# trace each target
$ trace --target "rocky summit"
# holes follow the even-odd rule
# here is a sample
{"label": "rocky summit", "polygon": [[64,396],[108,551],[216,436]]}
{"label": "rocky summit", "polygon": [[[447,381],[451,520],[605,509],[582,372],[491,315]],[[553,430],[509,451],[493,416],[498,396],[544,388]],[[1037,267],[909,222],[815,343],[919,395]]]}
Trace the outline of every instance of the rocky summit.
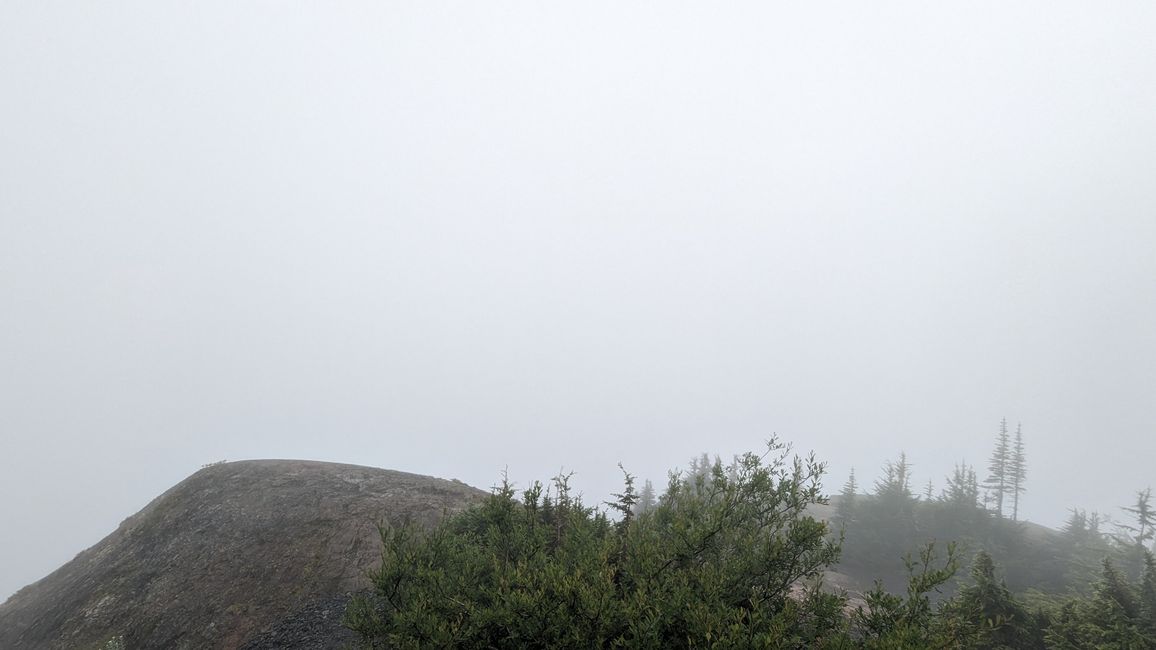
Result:
{"label": "rocky summit", "polygon": [[339,622],[349,596],[369,585],[365,572],[380,561],[379,523],[413,521],[429,526],[485,496],[482,491],[456,481],[361,466],[294,460],[259,460],[216,464],[202,469],[163,494],[119,526],[117,530],[45,578],[19,591],[0,607],[0,649],[165,648],[335,648],[349,639]]}

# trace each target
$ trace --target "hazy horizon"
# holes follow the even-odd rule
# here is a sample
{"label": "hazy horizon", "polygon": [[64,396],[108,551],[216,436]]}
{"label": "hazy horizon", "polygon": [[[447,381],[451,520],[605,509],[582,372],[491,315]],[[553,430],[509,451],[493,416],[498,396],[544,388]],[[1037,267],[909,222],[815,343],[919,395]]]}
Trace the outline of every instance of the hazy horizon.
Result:
{"label": "hazy horizon", "polygon": [[983,476],[1001,417],[1023,425],[1028,463],[1025,518],[1056,527],[1072,506],[1114,515],[1156,478],[1156,88],[1156,6],[1149,3],[810,3],[803,5],[340,3],[331,5],[12,2],[0,7],[0,474],[0,599],[50,573],[205,462],[298,457],[391,468],[492,486],[504,467],[522,485],[566,468],[591,502],[620,488],[618,464],[657,483],[696,454],[756,451],[772,433],[829,463],[828,490],[836,493],[853,465],[864,487],[902,450],[913,463],[916,492],[965,459]]}

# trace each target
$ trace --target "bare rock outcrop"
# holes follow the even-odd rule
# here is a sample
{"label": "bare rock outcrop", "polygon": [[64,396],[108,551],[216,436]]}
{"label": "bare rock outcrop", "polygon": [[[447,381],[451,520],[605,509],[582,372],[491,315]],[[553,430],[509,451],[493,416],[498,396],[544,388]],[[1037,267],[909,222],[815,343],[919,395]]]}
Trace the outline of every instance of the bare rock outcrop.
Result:
{"label": "bare rock outcrop", "polygon": [[124,648],[193,648],[334,647],[341,639],[340,612],[349,595],[369,586],[364,572],[381,559],[377,523],[409,520],[428,525],[483,498],[486,493],[459,482],[369,467],[307,461],[261,460],[218,464],[204,468],[154,500],[107,537],[43,579],[21,590],[0,606],[0,649],[97,648],[120,636]]}

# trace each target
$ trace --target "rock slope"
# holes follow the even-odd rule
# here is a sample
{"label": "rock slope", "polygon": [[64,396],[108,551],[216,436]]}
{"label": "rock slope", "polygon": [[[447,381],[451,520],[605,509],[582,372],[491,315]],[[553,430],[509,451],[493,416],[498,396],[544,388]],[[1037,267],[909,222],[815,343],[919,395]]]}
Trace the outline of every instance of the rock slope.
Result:
{"label": "rock slope", "polygon": [[99,648],[119,636],[125,648],[209,648],[340,647],[342,609],[350,594],[369,585],[363,572],[379,562],[380,544],[376,523],[412,520],[427,526],[485,496],[484,492],[455,481],[360,466],[293,460],[258,460],[209,465],[161,495],[107,537],[43,579],[21,590],[0,606],[0,649]]}

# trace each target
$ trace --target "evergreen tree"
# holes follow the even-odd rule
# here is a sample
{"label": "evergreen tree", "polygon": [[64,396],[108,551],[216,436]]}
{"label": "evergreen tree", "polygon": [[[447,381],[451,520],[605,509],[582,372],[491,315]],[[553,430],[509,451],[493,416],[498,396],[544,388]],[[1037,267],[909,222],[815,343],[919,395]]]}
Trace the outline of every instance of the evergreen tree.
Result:
{"label": "evergreen tree", "polygon": [[854,467],[852,467],[850,471],[849,476],[842,489],[841,494],[845,499],[854,499],[858,492],[859,487],[857,481]]}
{"label": "evergreen tree", "polygon": [[1012,521],[1018,521],[1018,513],[1020,497],[1026,490],[1025,486],[1026,476],[1026,461],[1022,433],[1022,425],[1018,423],[1008,463],[1007,475],[1009,484],[1008,489],[1012,498]]}
{"label": "evergreen tree", "polygon": [[621,463],[617,464],[624,476],[624,489],[622,493],[613,493],[614,501],[604,502],[610,509],[619,513],[622,517],[618,524],[621,529],[628,528],[638,508],[639,496],[634,489],[635,477],[627,472]]}
{"label": "evergreen tree", "polygon": [[1156,512],[1151,503],[1151,487],[1137,492],[1135,505],[1128,507],[1122,507],[1121,509],[1132,514],[1135,520],[1135,526],[1123,524],[1119,526],[1130,533],[1130,542],[1143,548],[1156,534]]}
{"label": "evergreen tree", "polygon": [[[1109,559],[1103,559],[1101,578],[1095,593],[1095,598],[1101,605],[1118,612],[1126,619],[1131,620],[1135,619],[1139,613],[1139,602],[1131,586],[1126,579]],[[1105,622],[1112,621],[1109,617]]]}
{"label": "evergreen tree", "polygon": [[642,488],[638,495],[637,501],[634,507],[635,514],[639,515],[653,510],[657,504],[657,496],[652,482],[648,479],[646,479]]}
{"label": "evergreen tree", "polygon": [[1150,634],[1156,635],[1156,559],[1151,552],[1145,552],[1145,568],[1140,590],[1140,596],[1143,620]]}
{"label": "evergreen tree", "polygon": [[712,459],[708,453],[704,452],[696,459],[691,459],[688,470],[682,480],[683,488],[696,493],[700,493],[710,489],[716,478],[716,473],[725,473],[721,460],[717,455]]}
{"label": "evergreen tree", "polygon": [[864,567],[888,566],[888,572],[894,573],[902,568],[896,563],[899,557],[917,544],[915,536],[916,527],[915,510],[917,502],[911,491],[911,467],[905,453],[901,453],[896,461],[888,461],[883,468],[883,475],[875,481],[873,495],[859,504],[859,522],[845,540],[846,558],[849,563]]}
{"label": "evergreen tree", "polygon": [[859,487],[856,478],[854,469],[852,466],[849,476],[840,493],[840,498],[837,505],[836,512],[837,519],[840,523],[845,525],[853,520],[854,516],[857,495]]}
{"label": "evergreen tree", "polygon": [[994,503],[997,514],[1002,518],[1004,511],[1004,498],[1008,493],[1010,485],[1009,476],[1011,450],[1006,418],[1001,420],[1000,429],[997,439],[996,446],[989,461],[989,475],[985,482],[990,499]]}
{"label": "evergreen tree", "polygon": [[980,551],[975,558],[971,572],[971,583],[961,588],[957,602],[952,605],[965,619],[976,623],[977,636],[974,647],[989,648],[1026,648],[1032,646],[1031,620],[1026,610],[1013,596],[1003,581],[997,578],[995,562],[987,552]]}
{"label": "evergreen tree", "polygon": [[973,508],[979,507],[979,489],[975,469],[965,463],[956,464],[951,476],[947,478],[947,487],[943,494],[943,499],[947,504],[958,507]]}
{"label": "evergreen tree", "polygon": [[875,496],[884,502],[901,503],[911,500],[912,496],[910,485],[910,464],[907,459],[905,452],[901,452],[898,460],[894,462],[888,461],[884,467],[884,476],[875,482]]}
{"label": "evergreen tree", "polygon": [[1133,516],[1133,524],[1125,523],[1114,524],[1120,532],[1115,536],[1117,556],[1120,566],[1131,579],[1141,579],[1145,569],[1145,558],[1148,553],[1148,543],[1156,533],[1156,513],[1151,504],[1151,488],[1137,492],[1135,506],[1120,508]]}
{"label": "evergreen tree", "polygon": [[1087,517],[1087,529],[1090,536],[1094,539],[1101,542],[1105,539],[1104,534],[1101,529],[1101,524],[1107,519],[1098,512],[1094,511]]}
{"label": "evergreen tree", "polygon": [[1100,570],[1100,562],[1110,551],[1105,537],[1100,529],[1100,515],[1094,512],[1090,514],[1080,509],[1072,509],[1068,520],[1063,528],[1059,544],[1059,553],[1067,559],[1063,568],[1063,582],[1082,593],[1086,593],[1087,587],[1094,582]]}
{"label": "evergreen tree", "polygon": [[1086,512],[1079,509],[1073,508],[1068,520],[1062,529],[1065,535],[1075,538],[1081,538],[1086,535],[1088,528],[1088,518]]}
{"label": "evergreen tree", "polygon": [[1156,638],[1147,627],[1142,611],[1142,603],[1135,590],[1109,559],[1104,559],[1101,566],[1100,578],[1095,584],[1092,598],[1071,601],[1060,610],[1046,634],[1048,647],[1065,650],[1102,649],[1147,649],[1156,647]]}

